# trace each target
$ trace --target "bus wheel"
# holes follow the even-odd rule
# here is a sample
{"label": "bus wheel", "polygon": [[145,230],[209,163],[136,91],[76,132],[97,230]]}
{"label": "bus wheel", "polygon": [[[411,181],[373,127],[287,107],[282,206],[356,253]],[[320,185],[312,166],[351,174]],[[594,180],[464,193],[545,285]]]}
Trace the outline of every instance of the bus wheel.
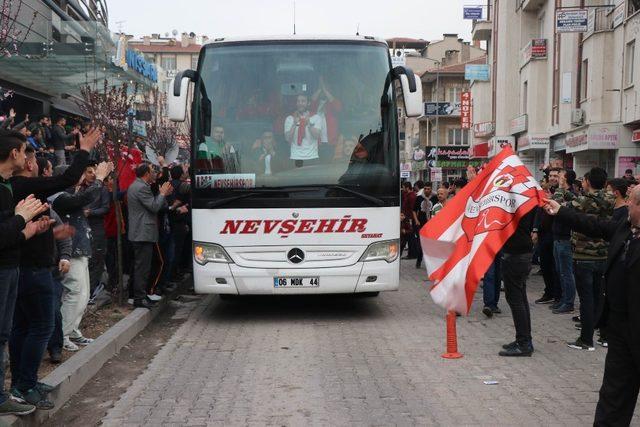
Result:
{"label": "bus wheel", "polygon": [[378,297],[380,293],[381,292],[378,291],[374,292],[366,292],[362,293],[362,296],[365,297]]}

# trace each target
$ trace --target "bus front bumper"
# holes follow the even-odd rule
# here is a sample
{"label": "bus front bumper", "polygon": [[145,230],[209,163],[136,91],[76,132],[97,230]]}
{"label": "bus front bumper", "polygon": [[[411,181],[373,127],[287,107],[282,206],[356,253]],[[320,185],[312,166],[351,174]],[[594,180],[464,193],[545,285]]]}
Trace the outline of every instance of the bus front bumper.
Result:
{"label": "bus front bumper", "polygon": [[[193,272],[195,292],[201,294],[230,294],[253,295],[292,294],[319,294],[372,292],[397,290],[399,285],[399,259],[391,263],[384,261],[358,262],[352,266],[311,269],[298,269],[294,268],[280,269],[251,268],[241,267],[235,264],[213,263],[202,265],[195,263]],[[311,288],[282,288],[274,286],[274,279],[280,277],[318,277],[320,286]]]}

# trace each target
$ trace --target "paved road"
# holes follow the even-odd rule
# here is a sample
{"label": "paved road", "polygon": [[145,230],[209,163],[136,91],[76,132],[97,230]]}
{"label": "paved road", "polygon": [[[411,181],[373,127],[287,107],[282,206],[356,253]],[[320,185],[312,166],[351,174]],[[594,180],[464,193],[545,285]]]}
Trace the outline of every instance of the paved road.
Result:
{"label": "paved road", "polygon": [[[578,337],[569,316],[552,315],[546,306],[532,306],[535,353],[531,359],[504,359],[497,356],[500,345],[513,339],[513,327],[506,303],[500,302],[505,314],[488,320],[480,313],[481,302],[477,299],[471,316],[458,321],[459,347],[466,357],[455,361],[441,359],[445,338],[443,311],[432,303],[423,285],[424,273],[415,269],[411,262],[403,261],[401,291],[373,298],[335,297],[282,299],[260,298],[228,303],[214,297],[206,298],[111,410],[103,421],[106,426],[135,425],[354,425],[586,425],[592,422],[606,351],[586,352],[568,349],[564,341]],[[530,299],[539,295],[542,286],[540,276],[531,276]],[[483,380],[497,380],[499,385],[484,385]]]}

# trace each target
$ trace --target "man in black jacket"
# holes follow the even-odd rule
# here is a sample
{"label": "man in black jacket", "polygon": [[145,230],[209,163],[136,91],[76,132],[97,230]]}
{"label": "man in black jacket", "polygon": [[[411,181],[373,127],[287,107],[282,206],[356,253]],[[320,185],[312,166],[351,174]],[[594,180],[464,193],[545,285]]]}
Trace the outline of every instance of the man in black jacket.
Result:
{"label": "man in black jacket", "polygon": [[[13,316],[18,289],[20,250],[22,244],[44,228],[44,221],[30,221],[35,217],[46,210],[47,206],[32,196],[16,204],[13,199],[13,189],[9,180],[12,175],[23,168],[26,160],[25,152],[26,142],[24,135],[14,131],[0,130],[0,216],[0,237],[0,301],[0,415],[24,415],[35,411],[34,405],[25,405],[19,404],[8,398],[4,391],[4,383],[5,377],[4,348],[12,328]],[[49,227],[47,218],[45,227]]]}
{"label": "man in black jacket", "polygon": [[530,312],[526,289],[526,282],[531,269],[533,245],[531,234],[533,227],[533,222],[537,208],[535,208],[521,218],[515,232],[503,246],[501,265],[506,300],[511,309],[516,335],[516,341],[503,346],[503,350],[499,352],[499,356],[512,357],[531,356],[534,350],[532,343]]}
{"label": "man in black jacket", "polygon": [[75,138],[79,133],[79,129],[75,129],[68,135],[65,129],[66,121],[65,117],[58,117],[55,124],[52,129],[51,140],[57,160],[57,165],[66,165],[66,157],[65,152],[67,146],[73,145]]}
{"label": "man in black jacket", "polygon": [[607,326],[608,346],[603,381],[596,410],[594,425],[599,426],[629,425],[632,419],[640,387],[640,288],[637,281],[640,276],[640,187],[635,187],[630,194],[628,203],[629,213],[628,218],[619,221],[605,220],[583,214],[565,207],[552,200],[548,201],[545,210],[552,215],[557,215],[558,220],[571,225],[572,229],[591,237],[604,239],[610,242],[605,268],[605,289],[598,308],[597,326]]}
{"label": "man in black jacket", "polygon": [[[50,229],[23,244],[18,254],[20,269],[17,300],[10,345],[12,384],[11,394],[16,398],[32,404],[41,409],[51,409],[54,405],[46,399],[47,390],[37,382],[38,368],[46,350],[47,344],[55,326],[55,315],[53,302],[55,291],[51,270],[57,264],[54,255],[54,234]],[[16,172],[9,182],[13,190],[14,200],[19,200],[32,193],[43,202],[49,196],[63,190],[76,183],[82,175],[89,161],[89,153],[95,146],[101,135],[98,130],[93,130],[81,139],[81,150],[65,173],[57,177],[38,177],[37,162],[31,152],[23,170]]]}

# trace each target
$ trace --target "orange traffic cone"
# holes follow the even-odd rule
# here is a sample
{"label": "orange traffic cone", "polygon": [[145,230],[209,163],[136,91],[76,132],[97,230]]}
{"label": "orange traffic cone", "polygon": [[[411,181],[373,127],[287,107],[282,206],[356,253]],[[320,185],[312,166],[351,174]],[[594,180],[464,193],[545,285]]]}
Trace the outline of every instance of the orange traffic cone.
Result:
{"label": "orange traffic cone", "polygon": [[442,358],[449,359],[456,359],[461,358],[464,356],[458,352],[457,345],[456,317],[456,313],[453,311],[448,311],[446,318],[447,330],[447,334],[446,353],[442,354]]}

